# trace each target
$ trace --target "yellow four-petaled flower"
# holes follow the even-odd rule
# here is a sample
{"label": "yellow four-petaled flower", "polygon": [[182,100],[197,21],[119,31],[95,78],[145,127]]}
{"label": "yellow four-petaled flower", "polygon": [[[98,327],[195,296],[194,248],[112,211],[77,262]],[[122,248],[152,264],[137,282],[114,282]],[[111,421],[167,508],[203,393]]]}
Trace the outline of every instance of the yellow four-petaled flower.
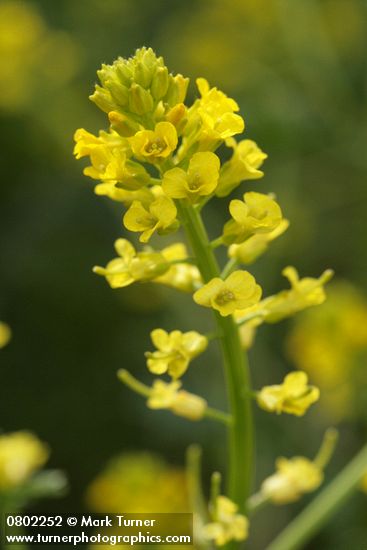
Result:
{"label": "yellow four-petaled flower", "polygon": [[193,297],[196,303],[205,307],[211,307],[219,312],[223,316],[227,316],[239,309],[243,309],[251,306],[255,304],[260,300],[262,291],[260,286],[256,283],[255,279],[249,272],[238,270],[232,273],[224,280],[218,277],[214,278],[197,291],[195,293]]}
{"label": "yellow four-petaled flower", "polygon": [[169,333],[162,329],[156,329],[151,332],[151,339],[157,350],[153,352],[146,352],[147,362],[147,366],[150,371],[155,374],[162,374],[167,372],[173,378],[178,378],[182,376],[187,369],[190,361],[205,350],[208,344],[207,338],[195,331],[191,331],[183,333],[177,329]]}
{"label": "yellow four-petaled flower", "polygon": [[265,386],[257,393],[257,401],[260,407],[269,412],[274,412],[278,414],[282,412],[299,416],[303,416],[310,406],[318,400],[320,394],[319,389],[308,384],[308,378],[305,372],[299,371],[288,374],[285,378],[282,384],[278,385]]}
{"label": "yellow four-petaled flower", "polygon": [[200,152],[193,155],[190,161],[187,172],[180,168],[174,168],[165,172],[162,183],[162,187],[165,194],[170,197],[176,199],[186,199],[193,204],[199,201],[202,196],[207,196],[214,192],[218,183],[220,163],[219,159],[214,153],[208,152]]}
{"label": "yellow four-petaled flower", "polygon": [[133,232],[141,232],[139,240],[144,243],[148,242],[152,235],[156,232],[161,233],[165,230],[169,230],[176,222],[177,209],[173,201],[165,195],[155,200],[146,207],[139,201],[134,201],[123,217],[123,222],[126,228]]}

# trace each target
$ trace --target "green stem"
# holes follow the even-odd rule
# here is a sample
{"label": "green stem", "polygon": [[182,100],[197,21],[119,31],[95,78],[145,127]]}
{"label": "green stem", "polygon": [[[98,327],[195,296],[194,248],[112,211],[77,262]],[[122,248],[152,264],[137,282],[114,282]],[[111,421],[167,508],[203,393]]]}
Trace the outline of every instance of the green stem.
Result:
{"label": "green stem", "polygon": [[[224,362],[224,366],[228,390],[231,415],[233,420],[229,428],[229,458],[228,495],[238,506],[241,513],[245,512],[246,502],[250,493],[253,456],[253,431],[250,389],[250,380],[248,364],[245,354],[241,346],[238,329],[232,317],[233,316],[223,317],[218,313],[214,312],[218,330],[222,337],[220,341]],[[205,283],[215,277],[219,277],[220,271],[216,258],[209,240],[199,212],[190,206],[179,202],[178,207],[181,220],[190,243],[203,279]]]}
{"label": "green stem", "polygon": [[138,380],[130,374],[127,370],[123,369],[119,369],[117,373],[118,378],[122,382],[128,387],[137,393],[143,396],[148,398],[151,393],[151,388],[150,388]]}
{"label": "green stem", "polygon": [[205,416],[209,418],[220,422],[228,426],[232,423],[232,419],[231,415],[220,410],[209,407],[208,406],[205,412]]}
{"label": "green stem", "polygon": [[217,499],[221,493],[221,485],[222,477],[220,472],[213,472],[211,478],[210,501],[210,510],[213,521],[217,521],[219,519],[216,517]]}
{"label": "green stem", "polygon": [[238,260],[235,258],[231,258],[227,263],[222,271],[221,276],[223,279],[227,278],[230,274],[236,267],[238,264]]}
{"label": "green stem", "polygon": [[258,492],[253,495],[248,499],[247,506],[248,510],[248,514],[251,515],[258,511],[268,504],[270,499],[262,493]]}
{"label": "green stem", "polygon": [[362,477],[367,472],[367,444],[362,449],[355,457],[323,491],[312,501],[310,505],[301,512],[280,534],[268,547],[267,550],[297,550],[305,547],[305,545],[326,523],[330,518],[344,503],[356,489]]}
{"label": "green stem", "polygon": [[211,243],[210,244],[212,249],[215,249],[224,244],[222,236],[221,236],[211,241]]}

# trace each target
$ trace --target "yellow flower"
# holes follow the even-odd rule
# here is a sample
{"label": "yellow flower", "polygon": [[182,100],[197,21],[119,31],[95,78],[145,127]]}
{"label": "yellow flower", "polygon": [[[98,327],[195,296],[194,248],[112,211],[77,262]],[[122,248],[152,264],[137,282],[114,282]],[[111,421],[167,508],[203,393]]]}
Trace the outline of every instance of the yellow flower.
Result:
{"label": "yellow flower", "polygon": [[233,137],[226,140],[226,145],[233,148],[233,154],[230,160],[224,163],[221,169],[219,181],[216,191],[216,195],[220,197],[226,196],[244,180],[252,180],[261,178],[265,174],[259,168],[268,155],[260,149],[254,141],[247,139],[237,143]]}
{"label": "yellow flower", "polygon": [[141,130],[129,139],[134,155],[141,160],[154,163],[158,160],[166,159],[176,149],[178,140],[176,129],[170,122],[159,122],[155,127],[154,131],[150,130]]}
{"label": "yellow flower", "polygon": [[201,98],[194,107],[200,117],[202,125],[200,133],[200,149],[207,147],[208,143],[223,140],[244,131],[244,122],[241,116],[233,113],[239,111],[239,106],[233,99],[229,98],[215,87],[210,89],[209,83],[203,78],[198,78],[196,82],[201,96]]}
{"label": "yellow flower", "polygon": [[109,133],[104,132],[100,132],[98,137],[90,133],[83,129],[80,129],[75,132],[74,138],[76,142],[74,153],[77,159],[81,158],[85,156],[90,156],[91,166],[86,167],[83,172],[86,176],[112,184],[118,184],[129,190],[136,190],[143,186],[148,182],[150,178],[144,167],[128,158],[129,153],[129,145],[126,139],[120,137],[117,133],[113,131]]}
{"label": "yellow flower", "polygon": [[333,275],[333,270],[326,270],[318,279],[307,277],[300,280],[295,267],[287,267],[281,273],[288,279],[291,284],[291,289],[280,292],[263,300],[258,306],[260,310],[264,311],[264,320],[269,323],[277,322],[298,312],[309,307],[321,304],[325,301],[326,297],[323,285],[327,283]]}
{"label": "yellow flower", "polygon": [[126,139],[121,138],[116,132],[112,131],[110,132],[100,131],[98,137],[82,128],[75,130],[74,137],[75,144],[74,149],[74,154],[77,160],[78,159],[88,156],[96,149],[103,147],[111,149],[118,148],[124,151],[128,149],[129,145]]}
{"label": "yellow flower", "polygon": [[233,540],[242,541],[248,537],[248,532],[249,524],[248,520],[244,515],[238,514],[238,507],[235,503],[225,496],[219,495],[216,500],[213,516],[214,521],[208,524],[203,527],[203,536],[208,540],[213,540],[217,546],[222,546]]}
{"label": "yellow flower", "polygon": [[[164,513],[169,513],[189,511],[189,502],[186,475],[183,469],[168,465],[160,456],[147,452],[136,452],[132,453],[124,453],[113,458],[91,483],[87,491],[87,502],[91,509],[96,512],[107,513],[153,513],[158,509]],[[141,544],[137,547],[142,548]]]}
{"label": "yellow flower", "polygon": [[169,269],[169,265],[161,253],[152,251],[137,253],[132,244],[128,240],[120,238],[115,243],[115,249],[119,257],[110,261],[105,268],[96,265],[93,270],[96,274],[104,276],[112,288],[120,288],[128,286],[137,281],[149,281],[160,275]]}
{"label": "yellow flower", "polygon": [[0,436],[0,491],[10,489],[23,483],[37,470],[44,465],[48,458],[49,454],[47,446],[42,443],[32,434],[25,431],[20,431]]}
{"label": "yellow flower", "polygon": [[207,338],[195,331],[191,331],[184,333],[178,330],[168,333],[162,329],[156,329],[151,332],[151,339],[157,350],[153,352],[146,352],[147,362],[147,366],[150,371],[155,374],[162,374],[166,372],[173,378],[178,378],[182,376],[187,369],[190,361],[205,350],[208,344]]}
{"label": "yellow flower", "polygon": [[169,409],[175,414],[186,418],[195,421],[202,419],[205,413],[207,406],[207,402],[203,398],[180,389],[181,385],[180,381],[174,381],[167,383],[161,380],[156,380],[153,384],[147,403],[147,406],[152,409]]}
{"label": "yellow flower", "polygon": [[299,416],[304,415],[308,408],[319,399],[319,389],[314,386],[308,385],[308,378],[305,372],[299,371],[288,374],[281,385],[264,386],[257,394],[257,401],[260,407],[269,412],[274,412],[278,414],[282,412]]}
{"label": "yellow flower", "polygon": [[207,307],[211,307],[219,312],[223,316],[227,316],[231,314],[236,310],[252,306],[260,300],[261,296],[261,287],[257,285],[254,277],[246,271],[242,271],[238,270],[230,274],[224,281],[219,277],[214,278],[197,291],[195,293],[193,297],[195,302],[200,305]]}
{"label": "yellow flower", "polygon": [[276,461],[276,473],[264,480],[261,487],[261,492],[275,504],[285,504],[296,501],[304,494],[316,490],[321,484],[323,480],[323,473],[321,468],[315,463],[303,457],[295,457],[289,460],[282,457]]}
{"label": "yellow flower", "polygon": [[261,256],[267,250],[270,243],[285,232],[289,226],[289,221],[283,218],[276,229],[268,233],[260,233],[253,235],[240,244],[233,244],[229,246],[228,251],[229,258],[235,258],[241,263],[249,265],[255,262],[257,258]]}
{"label": "yellow flower", "polygon": [[[164,274],[156,278],[154,282],[169,286],[185,292],[192,292],[202,285],[201,275],[197,267],[189,263],[185,263],[185,259],[187,259],[188,255],[186,247],[183,243],[175,243],[161,250],[162,256],[169,262],[175,262]],[[182,260],[182,262],[178,262],[178,260]]]}
{"label": "yellow flower", "polygon": [[298,368],[309,373],[322,392],[322,400],[320,404],[331,419],[335,422],[358,414],[364,386],[363,366],[367,359],[367,299],[359,289],[344,281],[339,281],[330,285],[328,292],[328,299],[322,308],[318,308],[314,311],[307,311],[298,317],[287,341],[287,351],[290,358]]}
{"label": "yellow flower", "polygon": [[229,210],[233,219],[227,222],[224,227],[223,236],[224,241],[228,244],[233,243],[241,243],[250,237],[251,235],[259,233],[264,234],[272,232],[278,227],[282,220],[282,213],[280,208],[276,201],[268,195],[254,192],[249,192],[244,194],[244,201],[236,199],[230,202]]}
{"label": "yellow flower", "polygon": [[134,201],[123,217],[123,223],[128,230],[142,233],[139,239],[142,243],[147,243],[156,230],[160,235],[164,230],[169,230],[170,226],[174,225],[176,221],[177,210],[173,201],[167,197],[163,196],[155,200],[146,209],[140,201]]}
{"label": "yellow flower", "polygon": [[180,199],[187,199],[192,203],[198,202],[202,196],[210,195],[215,189],[218,181],[220,164],[219,158],[213,153],[209,152],[200,152],[193,155],[190,161],[187,172],[179,168],[174,168],[165,172],[163,179],[162,186],[164,193],[171,198]]}
{"label": "yellow flower", "polygon": [[5,323],[0,321],[0,349],[6,346],[10,340],[12,335],[10,327]]}

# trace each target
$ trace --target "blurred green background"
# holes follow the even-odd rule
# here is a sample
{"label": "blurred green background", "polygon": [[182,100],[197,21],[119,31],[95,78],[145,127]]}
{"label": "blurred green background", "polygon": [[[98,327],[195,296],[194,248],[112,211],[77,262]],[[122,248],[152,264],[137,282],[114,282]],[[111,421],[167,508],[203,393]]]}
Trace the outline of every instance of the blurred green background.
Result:
{"label": "blurred green background", "polygon": [[[204,482],[213,469],[224,469],[223,429],[207,421],[195,425],[161,412],[149,412],[142,401],[119,384],[115,372],[122,366],[148,381],[142,352],[150,348],[149,332],[154,328],[210,329],[210,316],[174,291],[147,284],[114,291],[90,271],[94,264],[104,265],[113,255],[113,240],[124,235],[120,205],[94,195],[92,181],[83,176],[81,164],[72,159],[73,133],[80,126],[94,132],[106,126],[106,118],[89,100],[101,62],[111,63],[118,55],[129,56],[141,45],[151,46],[163,57],[171,70],[191,77],[190,94],[195,97],[195,77],[203,76],[239,102],[246,124],[246,134],[268,153],[264,179],[244,184],[242,188],[275,193],[292,226],[252,270],[267,295],[288,286],[279,273],[287,265],[295,265],[303,276],[318,276],[325,268],[334,267],[338,279],[349,281],[365,314],[367,258],[366,95],[367,3],[363,0],[173,0],[151,0],[37,0],[19,2],[0,1],[1,130],[0,277],[0,318],[12,327],[13,339],[0,355],[0,427],[5,431],[29,428],[52,447],[51,466],[66,470],[72,487],[64,500],[40,504],[42,511],[80,511],[86,509],[85,494],[88,485],[116,453],[149,449],[162,454],[173,465],[183,465],[185,448],[193,441],[204,444]],[[257,485],[273,471],[276,456],[315,455],[325,427],[338,422],[342,439],[327,473],[327,479],[342,467],[366,440],[367,419],[365,393],[366,337],[353,357],[356,367],[342,378],[343,387],[357,385],[351,394],[352,407],[316,405],[305,418],[275,417],[257,410]],[[261,328],[250,356],[255,387],[277,382],[298,363],[284,346],[294,321]],[[367,543],[367,495],[357,494],[306,549],[363,549]],[[218,349],[213,344],[188,373],[188,387],[219,406],[225,407]],[[307,501],[297,505],[261,511],[251,526],[251,549],[261,550]],[[206,219],[215,237],[221,223],[228,217],[226,199],[207,206]],[[335,317],[326,318],[328,345],[333,349],[333,328],[347,310],[342,305]],[[361,315],[355,322],[358,326],[367,319]]]}

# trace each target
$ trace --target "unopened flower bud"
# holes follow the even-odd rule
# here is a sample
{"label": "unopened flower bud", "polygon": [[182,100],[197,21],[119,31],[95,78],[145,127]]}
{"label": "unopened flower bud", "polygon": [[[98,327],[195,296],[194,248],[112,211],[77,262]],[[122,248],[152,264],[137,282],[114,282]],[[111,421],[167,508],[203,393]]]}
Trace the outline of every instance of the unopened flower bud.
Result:
{"label": "unopened flower bud", "polygon": [[186,108],[184,104],[183,103],[179,103],[173,107],[167,114],[166,116],[166,120],[172,124],[177,128],[177,127],[182,120],[186,113]]}
{"label": "unopened flower bud", "polygon": [[171,406],[171,410],[175,415],[181,416],[190,420],[195,421],[202,419],[204,415],[207,408],[207,404],[206,400],[198,396],[185,391],[186,390],[182,390],[177,392],[176,396]]}
{"label": "unopened flower bud", "polygon": [[98,85],[96,85],[95,90],[93,94],[89,96],[89,99],[95,103],[101,110],[107,113],[115,109],[116,105],[112,98],[112,97],[109,91],[105,89]]}
{"label": "unopened flower bud", "polygon": [[158,67],[152,81],[151,88],[151,92],[154,98],[158,100],[164,97],[167,92],[169,83],[169,78],[168,71],[167,67]]}
{"label": "unopened flower bud", "polygon": [[138,84],[133,83],[130,89],[129,103],[130,109],[135,114],[142,115],[153,110],[153,99],[149,92],[147,91]]}
{"label": "unopened flower bud", "polygon": [[150,84],[151,84],[154,72],[154,68],[150,67],[142,62],[137,62],[136,67],[135,65],[134,81],[145,89],[149,88]]}
{"label": "unopened flower bud", "polygon": [[111,124],[111,128],[123,137],[129,137],[135,134],[139,129],[138,124],[133,121],[125,115],[117,111],[112,111],[107,114]]}
{"label": "unopened flower bud", "polygon": [[129,94],[128,89],[117,81],[110,79],[112,80],[107,80],[105,84],[106,88],[110,91],[112,97],[115,101],[117,105],[122,106],[127,106],[129,98]]}

